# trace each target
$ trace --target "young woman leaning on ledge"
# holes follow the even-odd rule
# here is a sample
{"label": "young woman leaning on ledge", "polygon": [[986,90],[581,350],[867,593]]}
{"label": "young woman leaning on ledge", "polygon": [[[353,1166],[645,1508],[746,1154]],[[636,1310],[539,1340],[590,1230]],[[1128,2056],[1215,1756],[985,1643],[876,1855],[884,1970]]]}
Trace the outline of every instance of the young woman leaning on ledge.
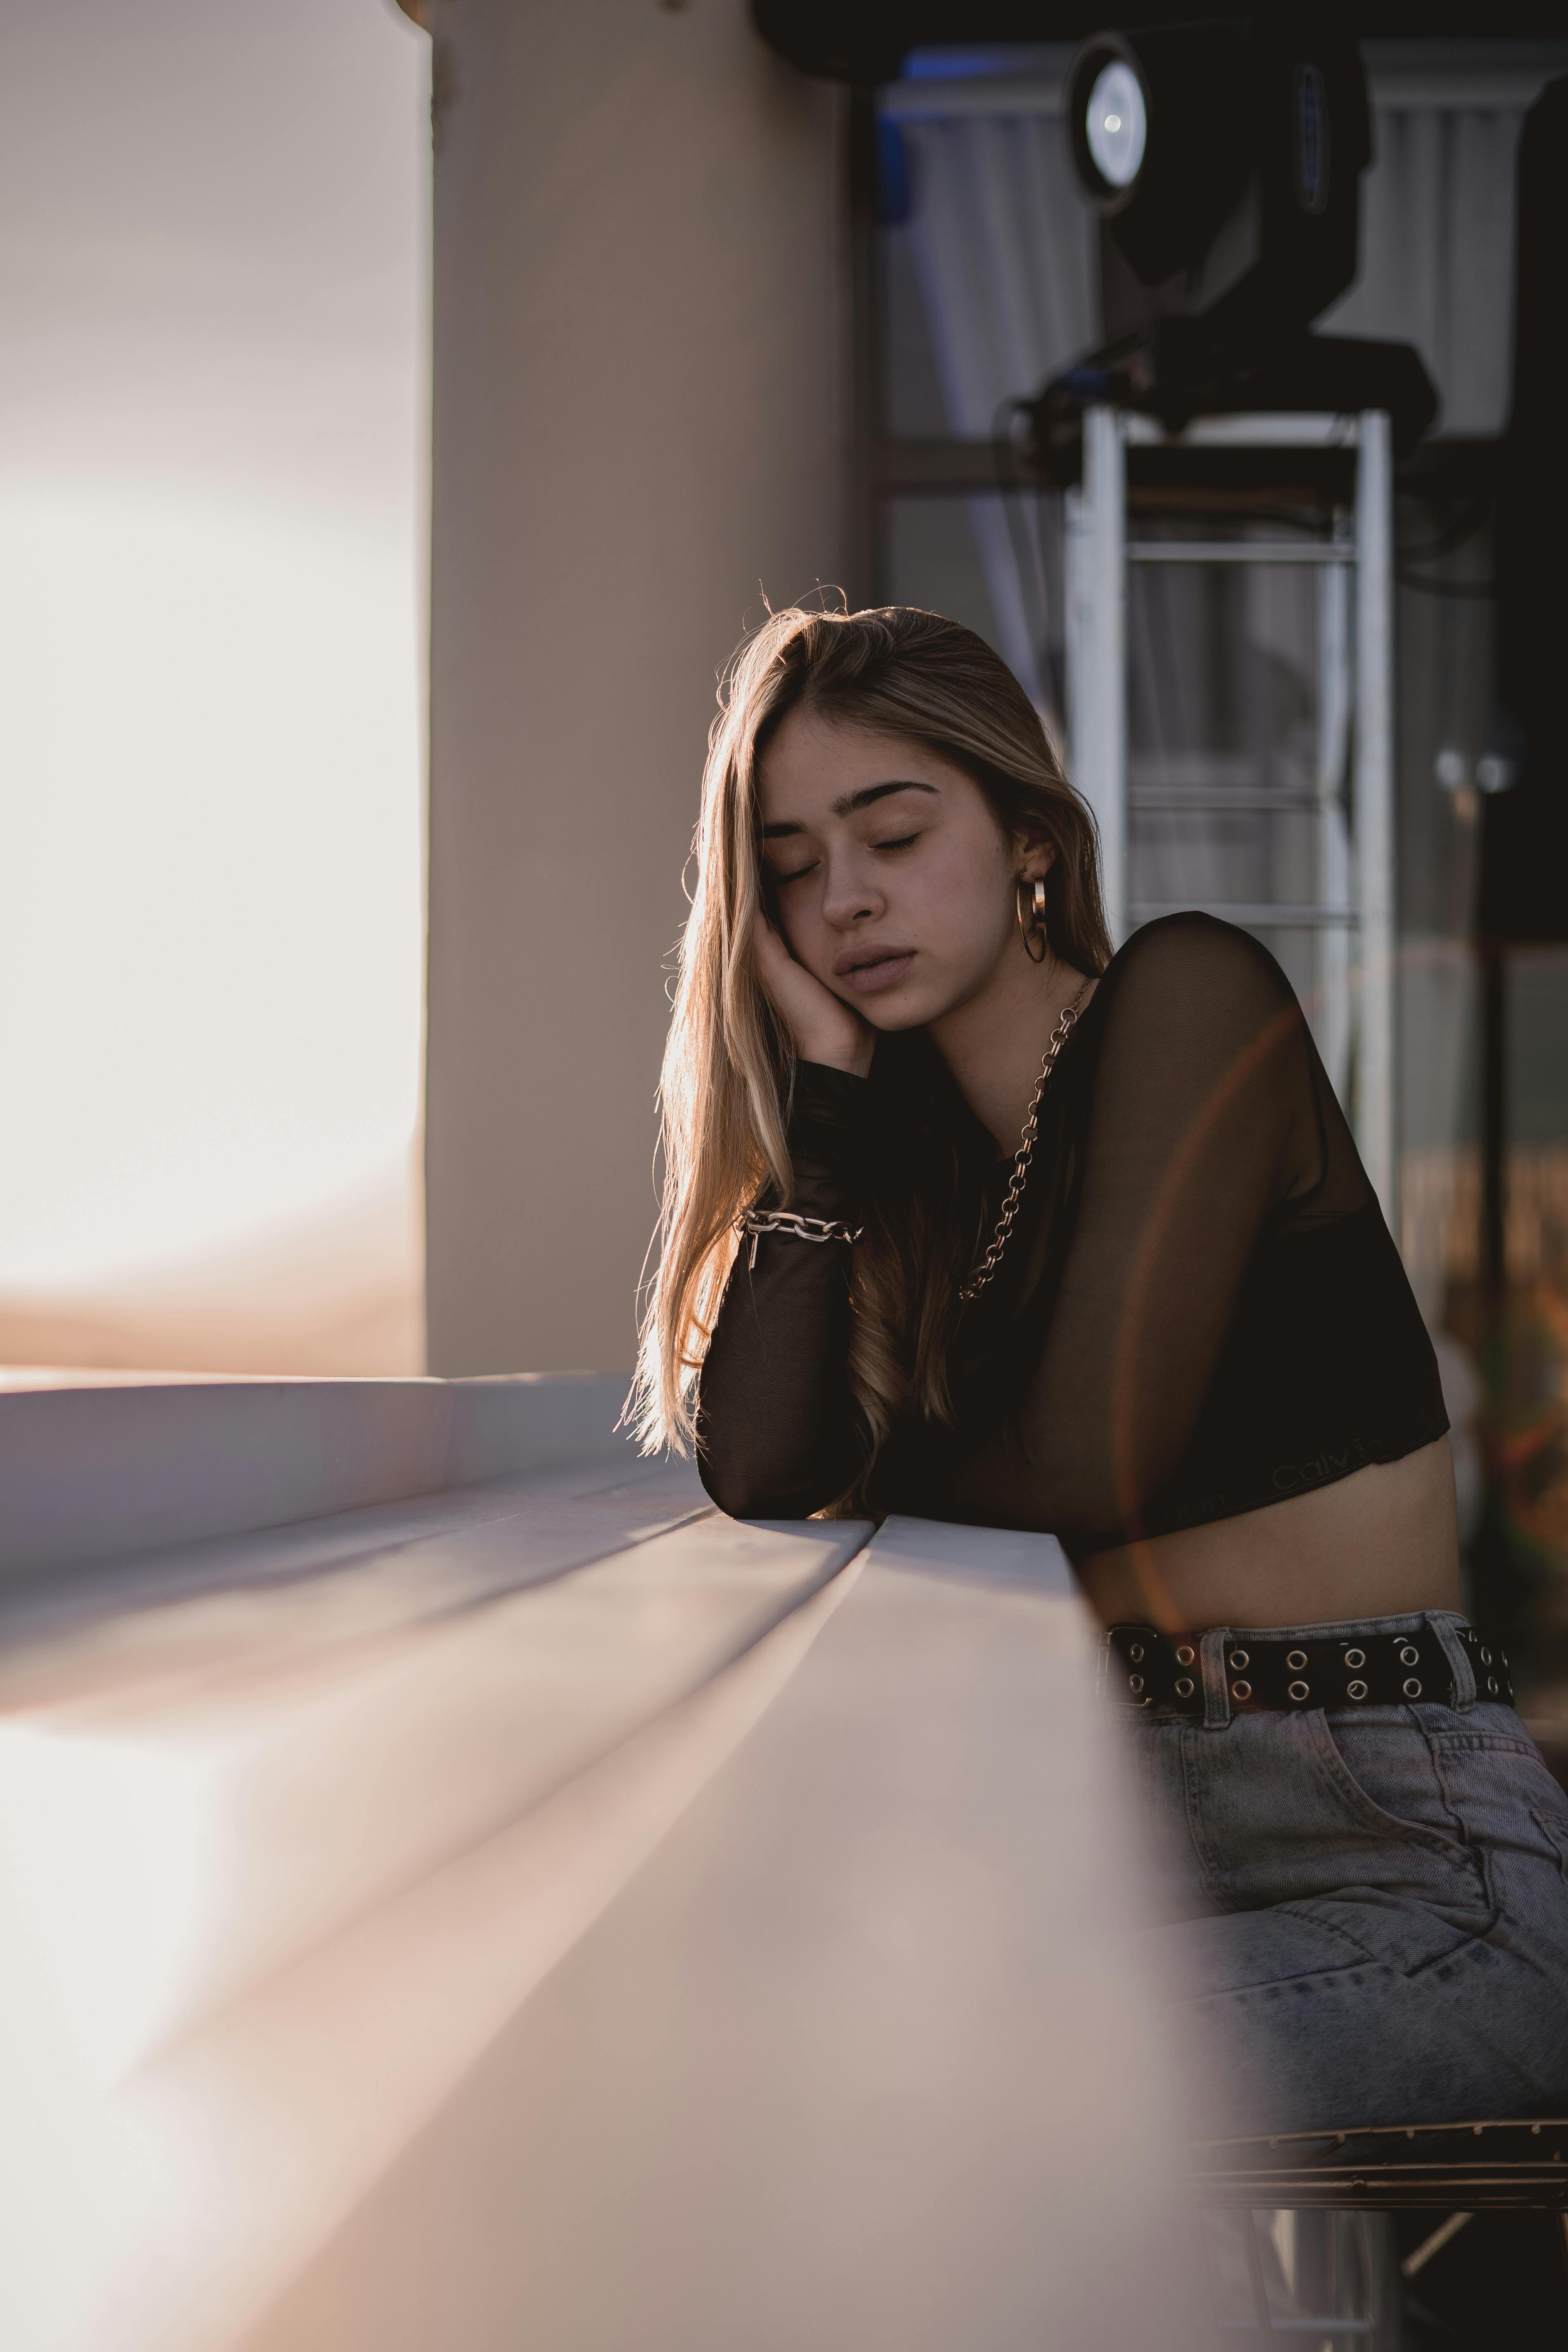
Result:
{"label": "young woman leaning on ledge", "polygon": [[1195,913],[1147,925],[1113,955],[1101,910],[1094,829],[1019,685],[978,636],[931,613],[894,608],[854,614],[784,610],[743,645],[727,677],[704,782],[696,886],[664,1075],[667,1210],[639,1383],[645,1438],[695,1445],[708,1492],[735,1516],[900,1512],[1057,1534],[1108,1633],[1107,1695],[1122,1707],[1184,1889],[1164,1938],[1170,1981],[1203,2004],[1237,2053],[1212,2127],[1277,2130],[1543,2114],[1568,2104],[1568,1806],[1511,1708],[1506,1666],[1461,1616],[1453,1479],[1436,1363],[1402,1266],[1289,983],[1249,934]]}

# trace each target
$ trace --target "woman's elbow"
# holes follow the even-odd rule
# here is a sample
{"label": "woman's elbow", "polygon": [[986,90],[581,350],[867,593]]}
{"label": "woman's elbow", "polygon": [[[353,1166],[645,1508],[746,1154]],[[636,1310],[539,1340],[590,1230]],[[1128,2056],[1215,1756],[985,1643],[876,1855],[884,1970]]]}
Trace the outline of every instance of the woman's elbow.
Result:
{"label": "woman's elbow", "polygon": [[829,1506],[842,1490],[842,1481],[837,1486],[818,1477],[791,1475],[783,1466],[756,1461],[724,1459],[700,1448],[698,1460],[699,1473],[706,1494],[720,1511],[735,1519],[803,1519]]}

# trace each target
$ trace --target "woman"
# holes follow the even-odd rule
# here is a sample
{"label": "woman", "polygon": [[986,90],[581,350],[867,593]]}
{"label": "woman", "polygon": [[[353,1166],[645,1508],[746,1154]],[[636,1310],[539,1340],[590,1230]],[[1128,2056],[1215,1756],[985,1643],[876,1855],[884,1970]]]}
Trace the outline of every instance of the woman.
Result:
{"label": "woman", "polygon": [[1453,1478],[1435,1353],[1289,983],[1251,936],[1195,913],[1147,925],[1113,956],[1100,908],[1093,829],[1016,681],[973,634],[928,613],[893,609],[854,614],[781,611],[742,650],[728,677],[705,777],[696,886],[665,1069],[667,1214],[641,1370],[645,1436],[695,1444],[709,1493],[739,1517],[895,1511],[1056,1533],[1107,1630],[1107,1693],[1123,1706],[1182,1884],[1166,1959],[1237,2052],[1216,2127],[1241,2080],[1258,2131],[1543,2114],[1568,2101],[1568,1807],[1511,1709],[1504,1662],[1462,1618]]}

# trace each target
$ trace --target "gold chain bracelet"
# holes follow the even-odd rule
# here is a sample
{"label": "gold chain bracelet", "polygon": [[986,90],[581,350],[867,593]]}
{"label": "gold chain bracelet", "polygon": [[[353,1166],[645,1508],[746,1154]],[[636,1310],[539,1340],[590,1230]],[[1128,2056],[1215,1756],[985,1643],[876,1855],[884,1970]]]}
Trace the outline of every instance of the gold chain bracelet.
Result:
{"label": "gold chain bracelet", "polygon": [[990,1244],[957,1295],[966,1304],[986,1287],[997,1270],[1021,1202],[1037,1132],[1039,1108],[1046,1085],[1079,1016],[1079,1008],[1090,982],[1086,979],[1071,1003],[1064,1008],[1047,1045],[1014,1163],[1006,1193]]}

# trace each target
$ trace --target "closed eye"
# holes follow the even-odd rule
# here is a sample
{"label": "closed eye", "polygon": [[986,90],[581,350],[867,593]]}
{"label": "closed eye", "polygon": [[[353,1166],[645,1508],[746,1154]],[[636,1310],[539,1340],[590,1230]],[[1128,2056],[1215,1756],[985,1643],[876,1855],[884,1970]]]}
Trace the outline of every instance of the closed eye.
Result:
{"label": "closed eye", "polygon": [[[770,867],[773,882],[781,887],[799,879],[816,870],[820,861],[814,860],[788,872]],[[909,835],[870,844],[873,849],[880,851],[896,851],[910,846],[921,836],[918,831]]]}

